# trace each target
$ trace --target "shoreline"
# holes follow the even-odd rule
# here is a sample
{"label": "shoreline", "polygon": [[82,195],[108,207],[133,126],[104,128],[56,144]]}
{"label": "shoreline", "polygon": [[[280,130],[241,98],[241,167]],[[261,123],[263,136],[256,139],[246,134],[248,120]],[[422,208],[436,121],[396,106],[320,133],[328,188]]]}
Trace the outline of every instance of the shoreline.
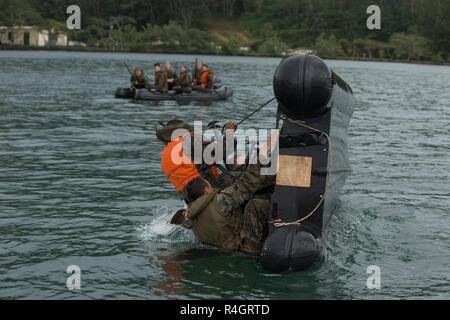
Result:
{"label": "shoreline", "polygon": [[[87,48],[79,47],[27,47],[19,46],[7,47],[3,45],[0,45],[0,51],[45,51],[76,52],[107,53],[124,53],[147,54],[161,54],[194,55],[226,56],[233,57],[244,57],[267,58],[282,58],[289,55],[267,55],[256,53],[243,53],[235,55],[229,55],[221,53],[188,52],[186,53],[174,51],[156,50],[152,51],[148,50],[110,50],[102,48],[85,47]],[[392,59],[370,58],[337,56],[333,57],[322,56],[321,58],[327,60],[361,61],[366,62],[404,63],[422,65],[450,66],[450,62],[444,62],[440,63],[431,61],[411,60]]]}

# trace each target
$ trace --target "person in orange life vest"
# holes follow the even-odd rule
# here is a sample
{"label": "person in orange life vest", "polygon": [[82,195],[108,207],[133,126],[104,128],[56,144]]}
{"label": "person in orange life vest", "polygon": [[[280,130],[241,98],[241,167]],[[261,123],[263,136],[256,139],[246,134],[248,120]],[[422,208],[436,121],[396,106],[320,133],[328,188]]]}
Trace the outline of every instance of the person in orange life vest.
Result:
{"label": "person in orange life vest", "polygon": [[199,81],[199,85],[194,86],[193,89],[198,91],[205,92],[209,92],[213,91],[214,87],[214,80],[215,76],[213,71],[209,69],[207,65],[203,65],[203,67],[200,74]]}
{"label": "person in orange life vest", "polygon": [[[172,140],[172,133],[178,129],[184,129],[191,133],[191,139],[194,133],[193,131],[193,127],[181,120],[170,120],[163,128],[157,129],[156,134],[157,138],[166,144],[161,156],[161,167],[164,173],[180,195],[187,201],[185,189],[186,185],[191,181],[200,177],[204,178],[212,185],[217,186],[217,178],[219,175],[217,168],[214,164],[194,164],[194,162],[184,154],[182,145],[183,139],[183,135]],[[174,158],[172,154],[177,154],[178,156]],[[208,143],[206,141],[203,146]]]}

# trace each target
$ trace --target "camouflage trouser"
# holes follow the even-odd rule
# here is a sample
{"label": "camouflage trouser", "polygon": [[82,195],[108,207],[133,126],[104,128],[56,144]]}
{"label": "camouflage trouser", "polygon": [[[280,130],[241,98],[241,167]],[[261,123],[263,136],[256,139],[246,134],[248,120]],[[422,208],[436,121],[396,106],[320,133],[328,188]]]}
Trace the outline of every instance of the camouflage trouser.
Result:
{"label": "camouflage trouser", "polygon": [[262,244],[267,232],[267,219],[270,209],[270,201],[267,196],[254,195],[257,192],[275,184],[275,176],[264,176],[260,174],[260,165],[250,165],[241,178],[240,178],[229,187],[219,192],[217,196],[217,200],[224,216],[228,218],[231,223],[243,237],[239,250],[247,253],[256,255],[261,251]]}
{"label": "camouflage trouser", "polygon": [[267,222],[267,217],[269,216],[270,208],[270,201],[262,199],[252,199],[247,202],[244,210],[242,220],[242,228],[245,235],[241,245],[240,250],[253,255],[257,255],[261,250],[263,242],[267,234],[268,229]]}

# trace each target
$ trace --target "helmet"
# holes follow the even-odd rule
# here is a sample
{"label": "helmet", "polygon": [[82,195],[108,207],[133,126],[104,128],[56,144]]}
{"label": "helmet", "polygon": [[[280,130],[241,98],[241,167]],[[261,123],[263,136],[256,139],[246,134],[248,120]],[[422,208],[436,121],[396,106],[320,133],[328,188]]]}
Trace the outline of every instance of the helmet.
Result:
{"label": "helmet", "polygon": [[173,131],[177,130],[178,129],[183,129],[187,130],[191,132],[193,131],[193,127],[184,121],[174,119],[176,120],[171,120],[164,124],[163,122],[159,122],[160,125],[155,127],[155,133],[157,138],[161,141],[167,144],[171,141]]}
{"label": "helmet", "polygon": [[275,96],[279,104],[280,109],[287,116],[294,119],[300,119],[317,116],[327,111],[327,105],[331,97],[333,89],[333,79],[332,72],[328,65],[322,60],[316,56],[307,54],[309,55],[292,55],[285,58],[281,61],[274,74],[273,85]]}

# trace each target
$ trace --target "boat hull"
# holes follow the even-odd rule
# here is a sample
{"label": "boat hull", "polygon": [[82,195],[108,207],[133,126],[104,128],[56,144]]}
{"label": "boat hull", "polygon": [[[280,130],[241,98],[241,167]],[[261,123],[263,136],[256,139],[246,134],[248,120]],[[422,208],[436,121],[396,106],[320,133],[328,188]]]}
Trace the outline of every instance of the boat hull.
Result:
{"label": "boat hull", "polygon": [[[265,242],[261,257],[262,265],[270,271],[279,272],[291,270],[298,271],[306,268],[316,263],[320,258],[323,245],[323,238],[337,202],[340,193],[351,170],[348,157],[348,129],[355,102],[350,86],[330,69],[331,85],[328,89],[329,98],[325,104],[320,106],[321,112],[308,115],[290,114],[286,106],[279,105],[278,113],[283,121],[280,131],[277,182],[271,197],[272,213],[272,218],[282,222],[269,225],[269,235]],[[316,241],[312,241],[305,233],[310,234]],[[289,176],[282,172],[289,172]]]}
{"label": "boat hull", "polygon": [[224,100],[232,96],[233,92],[232,88],[225,85],[223,85],[215,89],[211,93],[197,91],[193,91],[190,93],[177,93],[174,91],[169,91],[166,93],[151,92],[146,89],[137,89],[135,93],[129,88],[119,88],[116,90],[115,97],[120,98],[141,100],[156,101],[209,101]]}

